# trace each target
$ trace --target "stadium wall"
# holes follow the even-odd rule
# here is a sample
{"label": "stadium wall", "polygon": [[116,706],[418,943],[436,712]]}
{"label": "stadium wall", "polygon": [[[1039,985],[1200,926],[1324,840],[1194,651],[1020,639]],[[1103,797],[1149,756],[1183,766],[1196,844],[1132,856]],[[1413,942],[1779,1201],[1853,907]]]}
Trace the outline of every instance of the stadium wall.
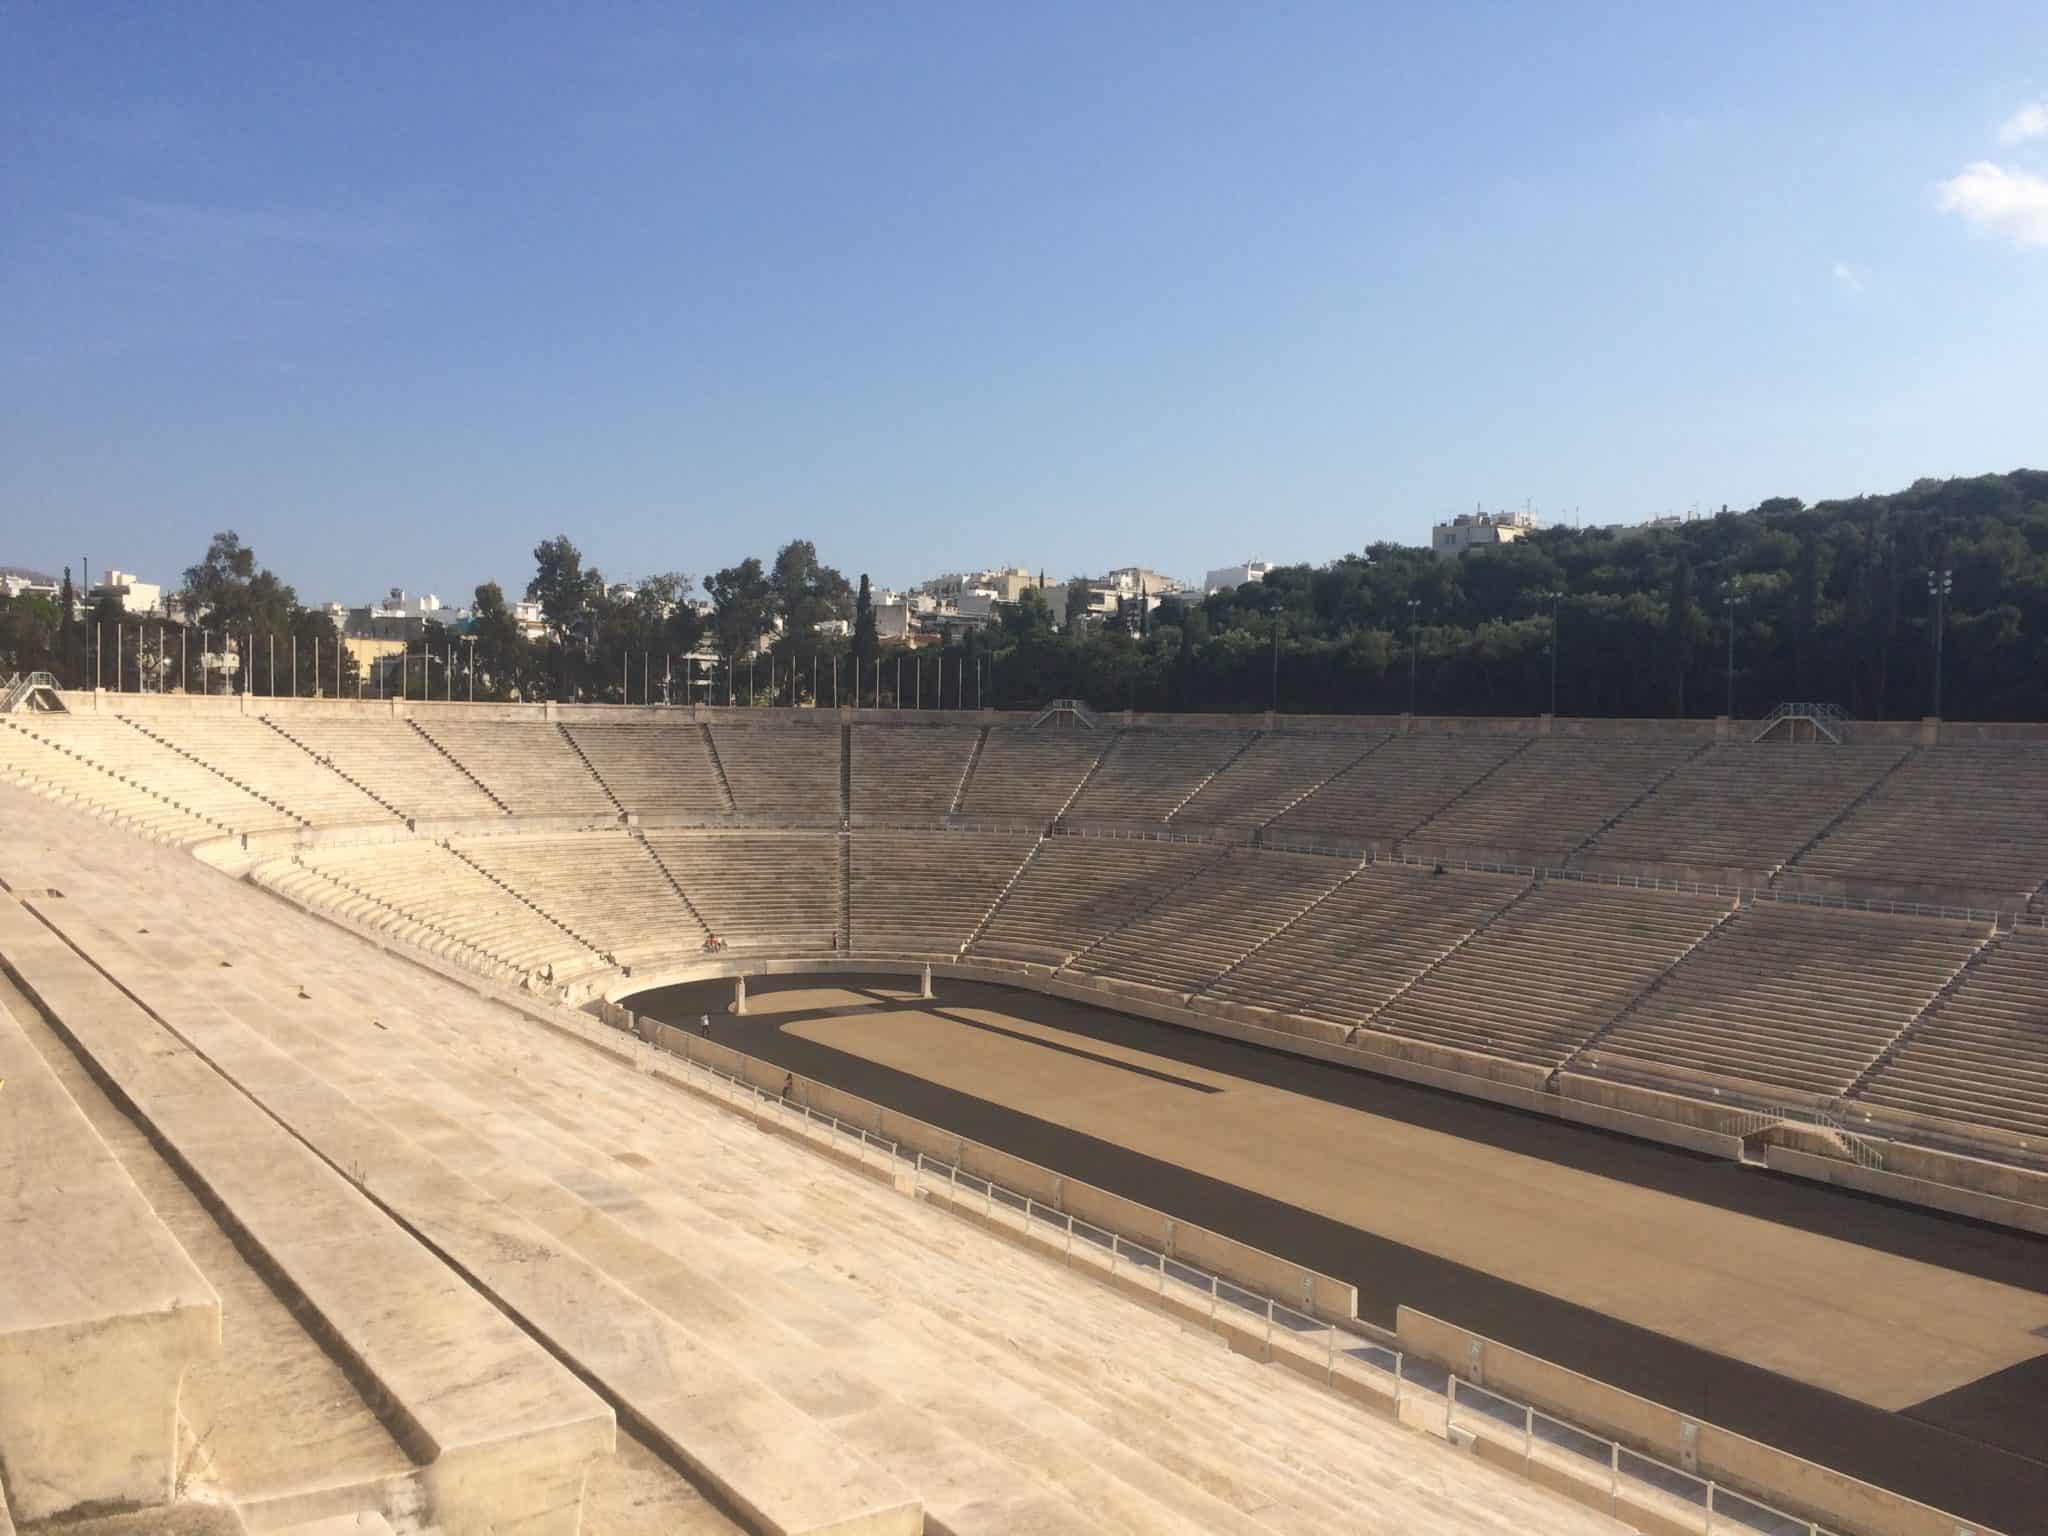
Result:
{"label": "stadium wall", "polygon": [[[850,722],[1028,726],[1041,712],[990,709],[786,708],[710,705],[639,705],[308,698],[238,695],[137,694],[74,689],[63,694],[67,707],[84,713],[321,716],[336,718],[436,718],[578,723],[652,723],[784,720],[824,725]],[[1184,714],[1110,710],[1096,716],[1108,728],[1135,726],[1166,729],[1260,729],[1319,734],[1382,733],[1453,735],[1566,736],[1590,739],[1750,740],[1762,726],[1761,720],[1512,716],[1355,715],[1252,712],[1241,714]],[[2048,722],[1965,722],[1928,719],[1900,721],[1849,721],[1847,727],[1856,743],[1909,745],[2048,744]]]}

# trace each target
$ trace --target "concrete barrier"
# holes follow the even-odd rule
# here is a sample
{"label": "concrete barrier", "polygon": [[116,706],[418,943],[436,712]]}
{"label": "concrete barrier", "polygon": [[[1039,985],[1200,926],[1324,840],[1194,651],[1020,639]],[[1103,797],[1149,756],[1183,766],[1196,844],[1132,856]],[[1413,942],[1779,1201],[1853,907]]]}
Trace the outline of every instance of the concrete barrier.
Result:
{"label": "concrete barrier", "polygon": [[1865,1536],[1952,1536],[1975,1527],[1949,1514],[1715,1426],[1408,1307],[1398,1308],[1397,1333],[1403,1350],[1439,1364],[1459,1376],[1679,1468],[1807,1519]]}

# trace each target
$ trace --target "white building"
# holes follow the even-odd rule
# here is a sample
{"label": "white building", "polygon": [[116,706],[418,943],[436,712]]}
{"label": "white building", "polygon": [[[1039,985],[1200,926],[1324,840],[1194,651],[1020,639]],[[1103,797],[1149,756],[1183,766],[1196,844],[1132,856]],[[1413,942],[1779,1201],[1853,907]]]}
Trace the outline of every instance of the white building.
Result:
{"label": "white building", "polygon": [[1204,596],[1221,591],[1234,591],[1246,583],[1262,582],[1273,567],[1267,562],[1250,561],[1237,565],[1211,570],[1204,577]]}
{"label": "white building", "polygon": [[126,613],[141,615],[159,615],[164,612],[162,588],[159,584],[144,582],[131,573],[109,568],[101,582],[95,584],[88,596],[91,601],[108,594],[114,595]]}
{"label": "white building", "polygon": [[1437,523],[1433,528],[1432,550],[1439,559],[1456,559],[1472,548],[1498,548],[1512,543],[1535,530],[1537,523],[1532,515],[1520,512],[1460,514],[1448,522]]}
{"label": "white building", "polygon": [[998,602],[1017,602],[1024,591],[1039,585],[1039,576],[1022,566],[964,573],[958,572],[946,573],[920,583],[917,590],[944,603],[958,601],[964,594],[977,592],[986,593]]}
{"label": "white building", "polygon": [[22,567],[0,566],[0,597],[12,598],[26,595],[56,599],[61,596],[61,586],[57,579],[41,572]]}

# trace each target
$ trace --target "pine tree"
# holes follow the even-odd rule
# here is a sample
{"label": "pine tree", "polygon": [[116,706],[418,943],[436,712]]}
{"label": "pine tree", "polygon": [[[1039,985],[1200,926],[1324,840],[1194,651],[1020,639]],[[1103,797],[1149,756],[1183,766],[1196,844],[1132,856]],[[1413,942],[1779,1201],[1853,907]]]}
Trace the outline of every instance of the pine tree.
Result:
{"label": "pine tree", "polygon": [[871,667],[878,647],[877,632],[869,575],[862,573],[856,598],[853,641],[854,683],[852,694],[855,705],[859,703],[861,681]]}

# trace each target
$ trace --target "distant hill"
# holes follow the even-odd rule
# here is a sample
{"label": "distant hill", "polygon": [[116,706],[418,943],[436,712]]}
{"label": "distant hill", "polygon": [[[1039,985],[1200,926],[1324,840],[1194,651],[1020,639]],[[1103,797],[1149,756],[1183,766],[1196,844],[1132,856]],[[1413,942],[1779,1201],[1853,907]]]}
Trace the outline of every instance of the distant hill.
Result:
{"label": "distant hill", "polygon": [[1669,528],[1543,529],[1513,545],[1440,562],[1428,549],[1384,543],[1321,567],[1295,566],[1197,604],[1164,603],[1143,634],[1038,638],[1011,622],[1003,702],[1074,692],[1107,707],[1262,709],[1274,698],[1273,626],[1280,625],[1277,698],[1281,710],[1394,713],[1406,707],[1411,687],[1410,620],[1419,646],[1411,673],[1417,709],[1429,713],[1538,713],[1551,705],[1550,594],[1558,592],[1557,710],[1564,715],[1711,716],[1727,708],[1729,595],[1733,590],[1735,713],[1752,717],[1787,699],[1833,702],[1860,718],[1914,718],[1933,711],[1935,607],[1928,570],[1953,572],[1944,644],[1944,713],[1953,719],[2048,719],[2048,471],[2019,470],[1965,479],[1923,480],[1900,492],[1806,505],[1788,497]]}

